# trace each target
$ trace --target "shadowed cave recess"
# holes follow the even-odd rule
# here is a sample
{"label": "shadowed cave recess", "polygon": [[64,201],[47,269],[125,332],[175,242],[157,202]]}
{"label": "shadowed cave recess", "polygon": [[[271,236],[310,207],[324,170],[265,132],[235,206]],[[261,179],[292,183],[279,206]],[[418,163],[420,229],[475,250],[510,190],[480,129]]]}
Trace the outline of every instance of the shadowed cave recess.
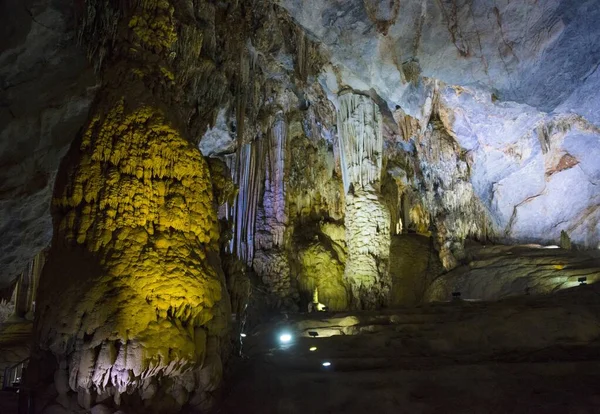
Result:
{"label": "shadowed cave recess", "polygon": [[599,413],[600,405],[600,235],[600,0],[469,0],[5,0],[0,3],[0,253],[0,413],[81,414],[243,413]]}

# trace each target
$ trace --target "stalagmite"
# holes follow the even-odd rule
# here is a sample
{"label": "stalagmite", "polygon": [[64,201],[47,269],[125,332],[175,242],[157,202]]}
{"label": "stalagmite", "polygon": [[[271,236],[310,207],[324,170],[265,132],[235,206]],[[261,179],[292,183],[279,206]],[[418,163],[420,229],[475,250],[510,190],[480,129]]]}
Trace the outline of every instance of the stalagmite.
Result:
{"label": "stalagmite", "polygon": [[340,107],[338,113],[338,122],[340,153],[343,180],[346,193],[346,212],[345,221],[348,252],[344,277],[350,285],[354,307],[370,309],[387,304],[391,283],[388,270],[390,238],[390,216],[379,195],[381,176],[383,147],[381,115],[377,106],[370,98],[362,95],[348,93],[340,96]]}
{"label": "stalagmite", "polygon": [[[53,200],[54,238],[40,283],[39,313],[36,318],[36,351],[29,370],[31,384],[36,385],[53,378],[62,403],[68,402],[68,393],[76,392],[78,404],[89,410],[94,401],[113,396],[114,405],[128,405],[134,412],[145,399],[144,412],[177,412],[194,395],[203,395],[221,381],[218,375],[205,384],[199,374],[210,361],[220,361],[220,347],[227,332],[229,303],[218,256],[219,231],[208,166],[201,153],[187,140],[176,110],[171,110],[170,103],[177,100],[176,77],[171,71],[171,51],[176,40],[176,28],[173,4],[165,0],[137,2],[122,17],[128,30],[118,32],[116,51],[127,50],[124,55],[112,56],[118,63],[104,70],[105,83],[87,123],[65,157],[57,176]],[[88,7],[94,12],[95,2],[89,2]]]}

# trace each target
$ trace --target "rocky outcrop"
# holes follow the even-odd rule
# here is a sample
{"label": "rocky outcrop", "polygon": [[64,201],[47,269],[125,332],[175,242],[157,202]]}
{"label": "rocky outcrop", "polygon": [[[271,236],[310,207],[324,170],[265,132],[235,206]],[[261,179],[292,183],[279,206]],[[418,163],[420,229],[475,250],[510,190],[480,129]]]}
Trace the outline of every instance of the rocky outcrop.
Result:
{"label": "rocky outcrop", "polygon": [[556,245],[549,248],[531,245],[519,246],[473,246],[467,250],[467,264],[437,278],[426,291],[425,301],[447,301],[452,299],[452,293],[460,291],[460,298],[467,300],[488,301],[501,299],[512,296],[535,295],[545,295],[582,284],[579,278],[584,278],[584,282],[592,284],[600,280],[600,256],[593,252],[577,252],[560,249]]}
{"label": "rocky outcrop", "polygon": [[470,180],[477,198],[484,204],[492,220],[491,229],[502,240],[512,243],[525,242],[558,243],[562,231],[566,232],[574,244],[584,248],[596,248],[600,242],[600,220],[598,208],[600,201],[600,190],[597,185],[599,174],[595,160],[600,147],[600,129],[579,116],[571,115],[545,115],[525,106],[512,103],[495,104],[484,94],[458,88],[444,88],[440,94],[439,112],[446,129],[469,158]]}

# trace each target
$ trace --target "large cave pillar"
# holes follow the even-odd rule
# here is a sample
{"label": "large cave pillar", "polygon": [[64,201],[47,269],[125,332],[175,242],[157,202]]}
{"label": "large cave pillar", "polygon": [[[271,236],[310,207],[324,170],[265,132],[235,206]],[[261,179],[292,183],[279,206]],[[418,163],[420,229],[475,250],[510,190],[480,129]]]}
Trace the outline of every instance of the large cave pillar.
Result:
{"label": "large cave pillar", "polygon": [[384,306],[388,303],[391,281],[388,269],[390,241],[390,214],[380,197],[380,187],[383,151],[382,118],[378,107],[369,97],[347,92],[339,97],[338,124],[341,167],[346,195],[345,218],[346,240],[348,252],[344,276],[351,290],[353,308],[371,309]]}
{"label": "large cave pillar", "polygon": [[169,1],[142,1],[120,11],[112,59],[103,71],[104,83],[87,123],[63,160],[56,181],[53,200],[54,237],[40,283],[35,333],[36,349],[33,353],[29,381],[32,386],[53,381],[61,405],[69,406],[75,398],[85,409],[97,402],[126,408],[127,412],[177,412],[184,404],[203,405],[219,382],[221,369],[220,349],[225,340],[229,309],[218,254],[218,226],[208,167],[200,152],[187,139],[178,117],[176,77],[171,66],[171,51],[176,38],[174,9]]}
{"label": "large cave pillar", "polygon": [[256,254],[253,261],[253,267],[266,286],[268,291],[277,302],[277,307],[281,308],[294,309],[293,300],[295,293],[292,287],[289,254],[285,247],[289,242],[289,225],[287,196],[288,152],[288,125],[284,112],[279,112],[275,115],[265,140],[265,148],[264,190],[261,203],[258,209],[256,220],[256,235],[255,242]]}

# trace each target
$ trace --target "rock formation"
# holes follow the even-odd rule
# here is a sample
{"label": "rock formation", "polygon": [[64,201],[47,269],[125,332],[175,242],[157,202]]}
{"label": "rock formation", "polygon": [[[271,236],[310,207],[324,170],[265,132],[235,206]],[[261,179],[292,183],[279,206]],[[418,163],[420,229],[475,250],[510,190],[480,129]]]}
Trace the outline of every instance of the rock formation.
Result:
{"label": "rock formation", "polygon": [[122,401],[122,396],[134,395],[150,410],[157,412],[177,411],[183,404],[206,405],[207,395],[219,382],[220,358],[228,323],[229,303],[218,256],[219,232],[208,167],[199,150],[190,143],[178,127],[181,122],[171,104],[178,96],[169,54],[177,38],[173,5],[167,1],[143,2],[124,11],[107,8],[106,4],[87,3],[86,30],[107,23],[92,19],[93,14],[114,13],[113,50],[105,57],[102,44],[90,44],[90,50],[97,54],[105,80],[86,125],[63,160],[56,182],[53,201],[54,237],[41,281],[35,339],[39,349],[31,363],[31,381],[43,381],[52,374],[60,402],[68,406],[68,394],[76,391],[79,405],[89,409],[93,403],[111,397],[116,405],[135,406],[138,400]]}
{"label": "rock formation", "polygon": [[[600,0],[529,2],[403,0],[395,1],[269,0],[230,1],[194,0],[86,1],[9,0],[0,5],[0,82],[0,227],[6,239],[0,250],[0,320],[32,312],[35,296],[35,341],[28,381],[37,390],[43,409],[90,409],[96,405],[135,412],[206,410],[215,400],[226,358],[241,347],[240,332],[273,314],[306,311],[317,302],[335,311],[370,310],[448,300],[456,291],[473,300],[551,293],[572,286],[580,275],[597,280],[597,250],[600,246],[600,121],[599,111]],[[36,298],[25,274],[34,257],[46,259]]]}

